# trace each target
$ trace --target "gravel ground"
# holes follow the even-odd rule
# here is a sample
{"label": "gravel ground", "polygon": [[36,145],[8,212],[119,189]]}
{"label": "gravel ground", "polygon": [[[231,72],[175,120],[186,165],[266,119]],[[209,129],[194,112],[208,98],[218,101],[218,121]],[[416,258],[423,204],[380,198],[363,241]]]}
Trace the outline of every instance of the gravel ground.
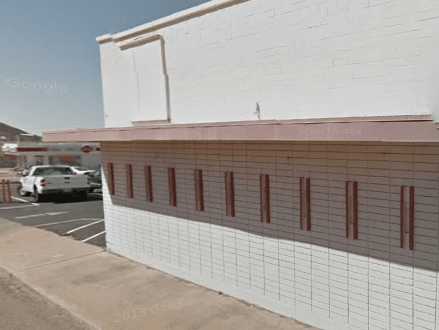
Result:
{"label": "gravel ground", "polygon": [[14,277],[0,268],[0,329],[17,330],[24,330],[28,329],[37,330],[83,330],[91,328],[77,319],[60,307],[52,303],[22,283]]}

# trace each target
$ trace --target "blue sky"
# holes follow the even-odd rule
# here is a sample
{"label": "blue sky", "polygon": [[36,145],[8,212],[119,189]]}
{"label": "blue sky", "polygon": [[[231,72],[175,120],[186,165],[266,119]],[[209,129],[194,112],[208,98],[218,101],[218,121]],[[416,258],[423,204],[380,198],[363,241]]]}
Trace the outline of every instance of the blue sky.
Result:
{"label": "blue sky", "polygon": [[103,127],[103,115],[98,46],[94,39],[101,34],[118,32],[202,3],[208,0],[40,0],[0,0],[0,29],[2,37],[2,45],[0,53],[0,121],[34,133],[40,133],[46,130],[69,128]]}

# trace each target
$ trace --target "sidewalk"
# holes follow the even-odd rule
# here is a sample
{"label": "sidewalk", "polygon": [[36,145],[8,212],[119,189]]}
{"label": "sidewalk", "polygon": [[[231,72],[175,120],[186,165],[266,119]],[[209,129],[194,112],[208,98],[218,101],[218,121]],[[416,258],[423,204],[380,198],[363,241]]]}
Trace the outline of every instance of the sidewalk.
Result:
{"label": "sidewalk", "polygon": [[178,279],[115,255],[110,254],[99,248],[66,238],[41,230],[16,224],[0,218],[0,266],[37,291],[91,325],[99,329],[170,329],[249,329],[253,330],[286,329],[295,330],[312,328],[269,312],[246,304],[230,297],[222,296],[215,292]]}
{"label": "sidewalk", "polygon": [[0,329],[24,329],[65,330],[91,330],[88,325],[74,317],[68,312],[33,290],[16,278],[0,268]]}

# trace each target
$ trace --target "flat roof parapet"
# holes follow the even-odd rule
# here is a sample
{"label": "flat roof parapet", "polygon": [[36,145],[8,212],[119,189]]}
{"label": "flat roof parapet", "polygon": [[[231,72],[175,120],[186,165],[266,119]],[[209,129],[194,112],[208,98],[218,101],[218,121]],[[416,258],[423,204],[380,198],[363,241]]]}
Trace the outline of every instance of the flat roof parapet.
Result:
{"label": "flat roof parapet", "polygon": [[169,141],[283,141],[292,141],[366,142],[439,143],[439,130],[430,116],[395,116],[393,117],[371,117],[320,119],[258,121],[242,122],[209,123],[189,124],[172,124],[144,126],[121,127],[97,129],[83,129],[44,133],[44,142],[83,142],[87,141],[102,142]]}
{"label": "flat roof parapet", "polygon": [[130,29],[118,33],[110,34],[105,34],[96,38],[97,44],[102,44],[111,41],[121,41],[139,36],[148,33],[173,25],[198,17],[239,4],[247,2],[252,0],[213,0],[208,2],[176,13]]}

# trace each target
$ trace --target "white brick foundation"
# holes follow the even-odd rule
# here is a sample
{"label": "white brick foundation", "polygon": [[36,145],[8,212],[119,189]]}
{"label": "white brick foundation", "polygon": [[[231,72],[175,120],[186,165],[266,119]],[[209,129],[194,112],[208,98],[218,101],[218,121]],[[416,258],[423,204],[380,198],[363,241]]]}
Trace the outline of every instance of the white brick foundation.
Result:
{"label": "white brick foundation", "polygon": [[[364,144],[244,143],[217,144],[213,143],[150,143],[128,144],[105,143],[102,147],[104,163],[114,162],[116,195],[110,197],[105,188],[104,200],[108,248],[112,251],[185,279],[228,294],[315,326],[328,329],[435,329],[439,327],[438,308],[439,168],[439,145],[368,145]],[[415,251],[399,248],[400,185],[415,185],[416,191]],[[359,241],[345,239],[345,180],[356,180],[359,184]],[[311,176],[312,232],[300,231],[298,184],[300,176]],[[259,176],[262,172],[271,176],[272,224],[261,224],[259,210]],[[233,171],[235,176],[236,218],[225,217],[224,171]],[[203,169],[206,212],[195,211],[193,172],[195,168]],[[168,205],[167,167],[176,167],[178,208]],[[155,203],[146,202],[143,167],[151,164]],[[134,199],[127,199],[125,166],[133,163],[134,183]]]}

